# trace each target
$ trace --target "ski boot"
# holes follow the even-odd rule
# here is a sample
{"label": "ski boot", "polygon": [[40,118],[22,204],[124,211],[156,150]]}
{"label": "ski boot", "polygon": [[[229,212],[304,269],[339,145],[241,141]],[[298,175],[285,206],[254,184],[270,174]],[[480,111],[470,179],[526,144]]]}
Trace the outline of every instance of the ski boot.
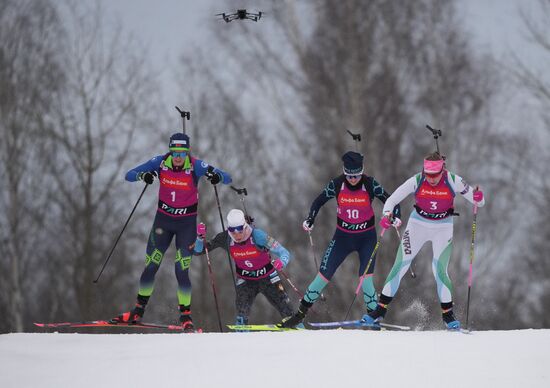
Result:
{"label": "ski boot", "polygon": [[136,305],[131,311],[125,312],[110,320],[109,322],[113,324],[121,323],[136,324],[140,322],[144,314],[145,310],[149,297],[138,295]]}
{"label": "ski boot", "polygon": [[179,309],[181,313],[179,319],[180,323],[183,328],[183,332],[190,333],[195,332],[195,328],[192,319],[190,306],[181,305],[180,304]]}
{"label": "ski boot", "polygon": [[387,310],[388,304],[392,301],[393,297],[391,297],[381,294],[376,309],[373,310],[364,315],[361,320],[361,324],[364,326],[369,327],[375,330],[381,330],[380,323],[384,318]]}
{"label": "ski boot", "polygon": [[[243,317],[245,316],[238,315],[236,318],[235,325],[241,326],[248,325],[248,317]],[[246,330],[243,329],[239,330],[234,330],[237,332],[247,332],[250,330]]]}
{"label": "ski boot", "polygon": [[307,314],[308,310],[313,304],[302,299],[299,307],[297,311],[294,315],[284,318],[277,326],[284,328],[305,328],[302,322]]}
{"label": "ski boot", "polygon": [[444,311],[446,310],[443,311],[442,316],[444,322],[446,326],[447,330],[454,331],[458,331],[461,329],[461,325],[459,321],[455,318],[452,308],[451,309]]}
{"label": "ski boot", "polygon": [[370,328],[374,330],[380,330],[381,328],[380,323],[384,318],[387,311],[387,305],[378,304],[375,310],[371,311],[364,315],[360,321],[362,326]]}

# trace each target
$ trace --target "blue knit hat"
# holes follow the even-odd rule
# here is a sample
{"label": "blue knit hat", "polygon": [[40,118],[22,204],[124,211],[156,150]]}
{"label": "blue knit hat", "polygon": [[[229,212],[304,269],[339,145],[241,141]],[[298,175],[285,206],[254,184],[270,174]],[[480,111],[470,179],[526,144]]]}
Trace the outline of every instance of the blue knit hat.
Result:
{"label": "blue knit hat", "polygon": [[344,164],[344,175],[357,175],[362,174],[363,170],[363,155],[359,153],[351,151],[347,151],[342,157],[342,160]]}
{"label": "blue knit hat", "polygon": [[170,151],[189,151],[190,145],[190,143],[189,136],[183,133],[174,133],[170,138],[169,147]]}

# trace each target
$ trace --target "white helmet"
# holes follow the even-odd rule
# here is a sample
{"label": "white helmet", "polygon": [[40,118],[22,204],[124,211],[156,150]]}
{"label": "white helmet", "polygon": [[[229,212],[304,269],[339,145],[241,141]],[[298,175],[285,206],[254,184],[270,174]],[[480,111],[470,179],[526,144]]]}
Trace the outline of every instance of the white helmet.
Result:
{"label": "white helmet", "polygon": [[231,209],[227,215],[228,228],[229,227],[236,227],[246,225],[245,215],[244,215],[243,211],[242,211],[238,209]]}

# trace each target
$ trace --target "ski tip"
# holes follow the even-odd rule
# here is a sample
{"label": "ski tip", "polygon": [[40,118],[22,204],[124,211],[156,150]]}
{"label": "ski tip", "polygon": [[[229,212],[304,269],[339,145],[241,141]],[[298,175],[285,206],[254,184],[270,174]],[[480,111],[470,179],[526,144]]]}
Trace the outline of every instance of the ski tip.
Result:
{"label": "ski tip", "polygon": [[33,324],[36,326],[41,327],[45,327],[45,324],[43,323],[38,323],[34,322]]}

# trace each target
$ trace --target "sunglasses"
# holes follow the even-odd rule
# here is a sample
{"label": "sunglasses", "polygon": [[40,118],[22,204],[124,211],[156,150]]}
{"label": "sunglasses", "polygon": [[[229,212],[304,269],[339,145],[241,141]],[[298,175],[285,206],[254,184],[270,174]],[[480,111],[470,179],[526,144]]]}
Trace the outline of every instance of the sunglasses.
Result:
{"label": "sunglasses", "polygon": [[240,225],[242,226],[231,227],[231,226],[228,227],[228,231],[232,233],[237,232],[242,232],[244,229],[244,225]]}
{"label": "sunglasses", "polygon": [[424,172],[425,175],[430,178],[435,178],[441,175],[442,173],[442,171],[435,173],[430,173]]}
{"label": "sunglasses", "polygon": [[172,152],[172,157],[176,158],[179,157],[184,158],[188,155],[187,154],[186,152]]}
{"label": "sunglasses", "polygon": [[357,179],[361,178],[361,175],[346,175],[346,178],[351,179]]}

